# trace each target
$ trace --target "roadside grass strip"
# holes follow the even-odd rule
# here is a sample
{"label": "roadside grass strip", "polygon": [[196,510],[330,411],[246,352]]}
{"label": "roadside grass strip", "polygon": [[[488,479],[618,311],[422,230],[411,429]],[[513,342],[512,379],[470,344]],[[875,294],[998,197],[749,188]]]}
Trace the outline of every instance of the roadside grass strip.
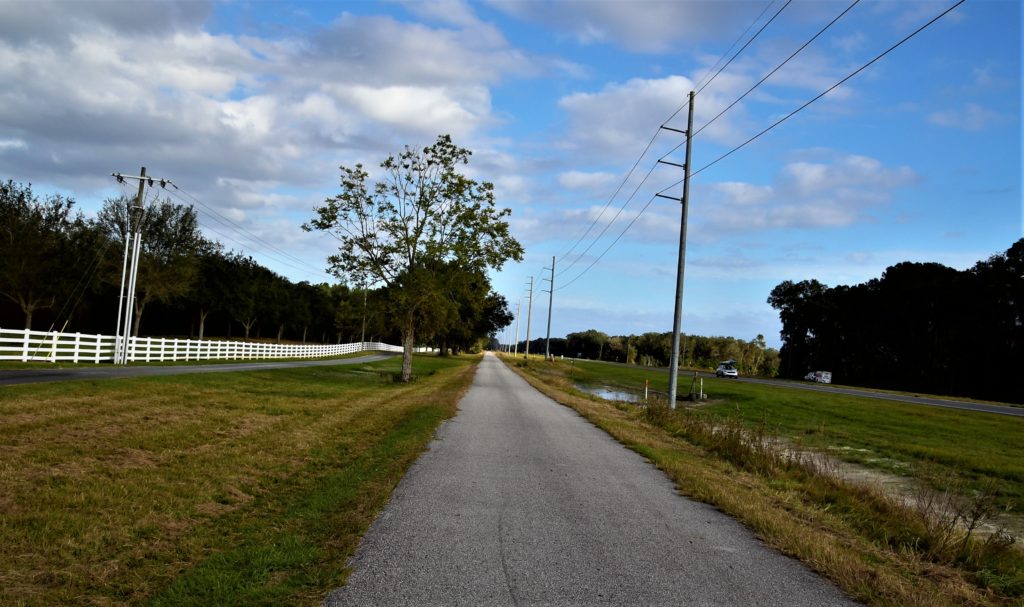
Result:
{"label": "roadside grass strip", "polygon": [[[1024,418],[1005,416],[839,394],[834,394],[706,377],[703,388],[710,398],[698,407],[700,413],[721,420],[737,420],[747,427],[784,440],[795,447],[816,449],[842,460],[880,470],[914,478],[936,490],[958,492],[968,497],[979,492],[993,492],[999,506],[1012,513],[1024,515]],[[570,364],[559,362],[556,367],[575,382],[607,384],[642,393],[645,379],[650,381],[652,391],[667,392],[667,371],[581,361]],[[681,375],[679,392],[685,395],[689,390],[689,379]]]}
{"label": "roadside grass strip", "polygon": [[397,359],[361,365],[14,386],[0,394],[0,605],[315,605],[348,576],[344,566],[368,527],[408,468],[429,442],[438,424],[455,413],[458,401],[470,385],[478,357],[442,358],[416,357],[417,381],[407,384],[393,382],[401,363]]}
{"label": "roadside grass strip", "polygon": [[[985,492],[958,485],[959,493],[927,491],[909,500],[894,498],[873,486],[847,482],[836,476],[826,463],[803,452],[779,448],[772,433],[777,427],[763,422],[764,411],[748,417],[727,411],[755,404],[768,409],[794,407],[787,423],[800,427],[800,409],[791,402],[799,396],[763,386],[741,386],[725,381],[704,383],[718,404],[670,411],[664,403],[644,407],[601,400],[573,388],[589,372],[591,380],[607,383],[603,365],[574,364],[504,359],[508,365],[550,398],[572,408],[625,445],[645,456],[672,478],[681,494],[713,505],[744,523],[769,545],[801,561],[828,578],[856,600],[876,606],[1024,605],[1024,552],[1005,534],[978,535],[978,523],[1009,496],[1020,495],[1011,474],[997,473]],[[893,423],[891,433],[904,432],[979,431],[967,414],[908,405],[912,412],[898,415],[926,420],[920,428],[906,420]],[[976,445],[1003,445],[1022,435],[1015,418],[977,413],[978,418],[997,418],[1000,426],[979,426],[995,436],[970,436],[944,450],[957,451]],[[847,415],[842,425],[851,436],[861,437],[874,448],[885,443],[870,432],[873,423],[882,424],[889,416],[880,409],[864,415]],[[864,399],[812,393],[805,398],[821,404],[815,416],[805,411],[807,427],[821,425],[831,407],[840,409],[860,408]],[[955,457],[935,458],[948,475],[961,474],[982,486],[986,483],[973,477],[991,474],[990,468],[1005,466],[1000,459],[984,456],[978,468],[961,471]],[[903,405],[888,402],[880,406],[900,410]],[[918,437],[910,433],[903,440],[912,444]]]}

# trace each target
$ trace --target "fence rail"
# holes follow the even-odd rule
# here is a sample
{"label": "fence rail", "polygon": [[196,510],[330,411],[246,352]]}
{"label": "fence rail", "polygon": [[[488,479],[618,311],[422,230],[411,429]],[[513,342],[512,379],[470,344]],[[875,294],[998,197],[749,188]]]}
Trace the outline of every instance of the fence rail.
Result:
{"label": "fence rail", "polygon": [[[402,347],[378,342],[366,342],[343,344],[281,344],[260,342],[130,337],[127,343],[128,362],[169,362],[178,361],[271,359],[292,358],[322,358],[364,351],[402,352]],[[96,363],[113,362],[116,340],[115,336],[95,334],[45,332],[26,330],[12,330],[0,328],[0,361]],[[428,348],[416,348],[417,352],[432,351]]]}

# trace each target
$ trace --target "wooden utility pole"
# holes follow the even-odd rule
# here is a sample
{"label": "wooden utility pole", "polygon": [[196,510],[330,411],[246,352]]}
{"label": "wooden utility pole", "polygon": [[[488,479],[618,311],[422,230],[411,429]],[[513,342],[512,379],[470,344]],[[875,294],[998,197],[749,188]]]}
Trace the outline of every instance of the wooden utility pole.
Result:
{"label": "wooden utility pole", "polygon": [[672,348],[670,358],[669,381],[669,406],[673,410],[676,406],[682,308],[684,285],[684,276],[688,210],[689,204],[689,190],[695,93],[691,91],[689,95],[685,153],[683,191],[681,202],[681,208],[680,245],[679,245],[672,342]]}
{"label": "wooden utility pole", "polygon": [[554,281],[555,273],[555,263],[556,259],[553,255],[552,259],[551,274],[549,289],[549,306],[547,324],[546,349],[545,356],[545,360],[551,360],[550,347],[550,338],[551,322],[553,302]]}
{"label": "wooden utility pole", "polygon": [[531,275],[529,282],[528,317],[526,329],[526,342],[524,350],[524,358],[528,358],[530,342],[530,334],[532,310],[533,279]]}

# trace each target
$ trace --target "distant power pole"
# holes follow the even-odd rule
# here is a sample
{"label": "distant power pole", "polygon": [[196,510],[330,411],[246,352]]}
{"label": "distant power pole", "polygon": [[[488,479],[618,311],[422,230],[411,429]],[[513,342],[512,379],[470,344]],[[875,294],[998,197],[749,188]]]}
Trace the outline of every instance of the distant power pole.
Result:
{"label": "distant power pole", "polygon": [[549,283],[549,306],[547,324],[546,349],[545,356],[545,360],[551,359],[550,348],[550,336],[553,298],[555,269],[555,256],[552,257],[551,276]]}
{"label": "distant power pole", "polygon": [[524,358],[528,358],[530,342],[530,334],[532,310],[533,279],[531,275],[529,282],[528,319],[526,329],[526,342],[524,350]]}
{"label": "distant power pole", "polygon": [[692,90],[689,94],[687,129],[685,133],[686,137],[685,160],[682,166],[684,171],[683,190],[683,195],[681,199],[681,220],[674,313],[672,343],[669,370],[669,405],[672,410],[676,408],[681,323],[684,282],[685,256],[689,199],[689,190],[695,93]]}
{"label": "distant power pole", "polygon": [[513,350],[514,356],[518,356],[518,348],[519,326],[520,313],[521,303],[521,297],[517,302],[516,317],[515,331],[514,352]]}
{"label": "distant power pole", "polygon": [[[129,205],[126,211],[125,249],[118,306],[114,359],[114,364],[126,364],[128,360],[128,346],[134,313],[134,302],[142,237],[141,236],[144,206],[144,189],[147,184],[152,188],[157,181],[163,187],[172,182],[166,179],[156,179],[146,175],[146,167],[141,167],[140,176],[126,176],[116,172],[111,174],[120,183],[130,180],[138,180],[138,191],[134,203]],[[126,291],[126,278],[128,282]]]}

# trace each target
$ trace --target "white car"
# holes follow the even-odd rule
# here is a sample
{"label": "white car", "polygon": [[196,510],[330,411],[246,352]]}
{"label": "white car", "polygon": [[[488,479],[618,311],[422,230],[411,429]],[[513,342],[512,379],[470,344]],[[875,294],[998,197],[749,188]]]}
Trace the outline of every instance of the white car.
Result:
{"label": "white car", "polygon": [[727,378],[738,378],[738,371],[735,365],[735,361],[729,360],[731,361],[723,361],[715,370],[716,377]]}

